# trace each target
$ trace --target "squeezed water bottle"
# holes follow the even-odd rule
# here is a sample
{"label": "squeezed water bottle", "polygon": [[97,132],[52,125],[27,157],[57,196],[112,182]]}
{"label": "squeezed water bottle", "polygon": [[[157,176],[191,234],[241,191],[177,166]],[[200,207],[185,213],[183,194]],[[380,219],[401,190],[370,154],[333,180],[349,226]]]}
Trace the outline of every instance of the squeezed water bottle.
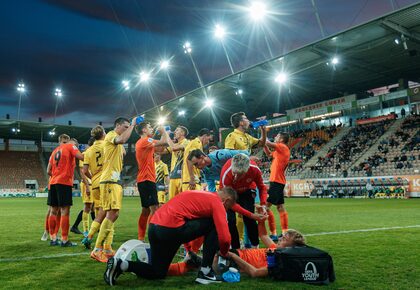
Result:
{"label": "squeezed water bottle", "polygon": [[267,259],[267,264],[268,268],[274,268],[276,265],[275,255],[274,251],[270,250],[268,250],[266,255]]}
{"label": "squeezed water bottle", "polygon": [[137,125],[144,121],[144,117],[142,116],[138,116],[136,119],[136,125]]}
{"label": "squeezed water bottle", "polygon": [[266,120],[261,120],[253,122],[252,121],[251,126],[255,129],[256,129],[261,126],[264,126],[268,124],[268,121]]}

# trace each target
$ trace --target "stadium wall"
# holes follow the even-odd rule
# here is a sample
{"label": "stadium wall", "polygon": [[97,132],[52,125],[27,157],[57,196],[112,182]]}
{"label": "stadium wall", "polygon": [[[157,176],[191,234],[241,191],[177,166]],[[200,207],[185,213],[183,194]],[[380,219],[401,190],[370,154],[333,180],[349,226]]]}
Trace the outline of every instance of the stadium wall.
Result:
{"label": "stadium wall", "polygon": [[408,181],[408,189],[407,193],[409,197],[420,197],[420,175],[398,175],[394,176],[383,176],[365,177],[343,178],[335,178],[313,179],[302,179],[288,180],[286,188],[286,192],[289,197],[308,197],[313,189],[315,182],[319,183],[324,181],[329,182],[336,182],[345,183],[351,181],[373,180],[373,181],[377,180],[379,181],[391,178],[395,179],[395,180],[400,178]]}

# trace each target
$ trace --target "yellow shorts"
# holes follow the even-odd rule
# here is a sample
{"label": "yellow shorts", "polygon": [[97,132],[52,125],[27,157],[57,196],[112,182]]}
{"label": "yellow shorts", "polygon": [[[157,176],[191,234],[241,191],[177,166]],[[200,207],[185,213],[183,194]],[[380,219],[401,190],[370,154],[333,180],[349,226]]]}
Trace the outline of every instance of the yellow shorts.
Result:
{"label": "yellow shorts", "polygon": [[94,189],[91,189],[91,196],[93,197],[94,207],[97,208],[102,207],[100,191],[100,187],[98,187]]}
{"label": "yellow shorts", "polygon": [[182,183],[180,178],[178,179],[170,179],[169,186],[169,200],[176,196],[178,194],[182,191]]}
{"label": "yellow shorts", "polygon": [[166,192],[164,191],[158,191],[157,194],[158,198],[158,202],[161,203],[165,203],[166,201]]}
{"label": "yellow shorts", "polygon": [[[190,190],[189,188],[189,184],[187,183],[183,183],[182,186],[182,192],[185,191]],[[197,184],[196,185],[196,186],[194,190],[201,190],[202,188],[201,184],[199,183]]]}
{"label": "yellow shorts", "polygon": [[[88,195],[86,191],[86,187],[84,183],[82,182],[80,183],[80,187],[83,203],[92,203],[93,201],[93,196],[91,191],[90,189],[90,194]],[[91,187],[89,188],[91,189]]]}
{"label": "yellow shorts", "polygon": [[103,183],[105,184],[100,184],[101,202],[103,210],[105,211],[113,209],[121,209],[122,203],[122,197],[123,193],[122,186],[118,184],[114,183]]}

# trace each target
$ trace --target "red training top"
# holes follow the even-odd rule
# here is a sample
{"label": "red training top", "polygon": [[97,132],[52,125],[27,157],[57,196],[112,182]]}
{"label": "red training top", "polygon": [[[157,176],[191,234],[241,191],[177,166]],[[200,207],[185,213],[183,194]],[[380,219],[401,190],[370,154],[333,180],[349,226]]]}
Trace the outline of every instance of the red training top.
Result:
{"label": "red training top", "polygon": [[276,182],[282,184],[286,184],[285,172],[287,168],[290,157],[290,151],[287,145],[283,143],[277,143],[275,147],[275,149],[272,154],[273,158],[270,170],[271,171],[270,176],[270,182]]}
{"label": "red training top", "polygon": [[136,157],[138,168],[137,183],[141,182],[146,181],[156,182],[156,177],[154,159],[154,154],[155,150],[154,145],[157,141],[152,138],[146,137],[142,137],[137,141],[135,151],[136,149]]}
{"label": "red training top", "polygon": [[250,166],[247,172],[242,176],[238,179],[234,179],[234,175],[232,173],[232,158],[226,162],[221,171],[220,182],[220,188],[227,187],[227,186],[231,187],[235,190],[240,194],[250,189],[255,188],[254,183],[255,183],[259,191],[260,201],[262,205],[266,204],[267,196],[267,190],[264,184],[261,171],[260,170],[254,161],[250,160]]}
{"label": "red training top", "polygon": [[64,185],[73,186],[74,169],[76,164],[75,159],[76,154],[80,151],[78,149],[75,145],[68,143],[59,146],[53,151],[50,157],[49,162],[51,169],[52,174],[50,180],[49,184],[60,184]]}
{"label": "red training top", "polygon": [[186,220],[205,218],[212,218],[216,228],[221,254],[226,255],[229,249],[231,241],[226,215],[226,211],[218,195],[214,193],[203,191],[188,190],[177,195],[166,203],[155,212],[150,221],[150,223],[171,228],[176,228],[184,225]]}

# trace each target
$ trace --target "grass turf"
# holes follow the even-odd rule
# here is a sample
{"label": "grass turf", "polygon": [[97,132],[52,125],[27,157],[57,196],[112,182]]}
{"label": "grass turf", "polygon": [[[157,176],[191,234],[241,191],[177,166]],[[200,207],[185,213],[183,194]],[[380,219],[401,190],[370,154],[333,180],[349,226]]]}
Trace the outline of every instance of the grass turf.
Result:
{"label": "grass turf", "polygon": [[[46,211],[46,199],[31,199],[0,199],[0,284],[2,289],[40,289],[75,289],[93,289],[106,287],[102,277],[105,265],[89,259],[89,253],[80,246],[72,248],[49,247],[47,242],[39,241],[43,231],[44,218]],[[322,289],[420,289],[420,246],[420,227],[399,229],[307,236],[307,243],[328,251],[333,256],[337,281]],[[289,227],[297,229],[306,234],[401,226],[420,225],[420,199],[400,200],[328,199],[286,199],[286,206],[289,213]],[[183,277],[169,277],[164,280],[154,281],[139,279],[129,274],[122,275],[118,280],[117,288],[178,289],[218,288],[222,285],[209,285],[205,286],[194,284],[196,272],[192,272]],[[125,198],[119,220],[116,224],[114,243],[115,250],[125,241],[137,237],[137,219],[140,211],[139,198]],[[262,279],[251,279],[242,274],[240,283],[232,284],[225,283],[221,286],[233,289],[310,289],[319,287],[296,283],[275,282],[268,278]],[[17,261],[7,261],[3,260],[54,255],[65,253],[78,255],[59,258],[40,259]],[[72,222],[82,206],[81,200],[75,197],[71,220]],[[80,243],[80,236],[70,233],[70,240]]]}

